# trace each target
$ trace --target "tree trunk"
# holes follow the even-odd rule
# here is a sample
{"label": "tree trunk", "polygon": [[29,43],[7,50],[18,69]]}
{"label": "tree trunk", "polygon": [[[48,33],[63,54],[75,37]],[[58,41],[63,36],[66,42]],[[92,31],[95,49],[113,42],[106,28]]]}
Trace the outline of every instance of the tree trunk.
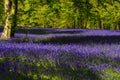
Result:
{"label": "tree trunk", "polygon": [[103,29],[102,22],[101,20],[98,20],[98,25],[99,29]]}
{"label": "tree trunk", "polygon": [[99,29],[103,29],[102,20],[101,20],[99,12],[97,13],[98,17],[98,25]]}
{"label": "tree trunk", "polygon": [[14,37],[15,28],[17,25],[16,21],[17,23],[17,12],[18,0],[4,0],[5,2],[4,1],[5,11],[5,24],[4,29],[1,36],[1,39],[9,39],[13,37]]}

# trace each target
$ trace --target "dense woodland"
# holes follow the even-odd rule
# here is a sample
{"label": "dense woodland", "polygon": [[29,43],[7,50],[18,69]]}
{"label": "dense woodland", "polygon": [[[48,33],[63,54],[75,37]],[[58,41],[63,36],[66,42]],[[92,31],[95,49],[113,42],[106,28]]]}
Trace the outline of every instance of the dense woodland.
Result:
{"label": "dense woodland", "polygon": [[[33,27],[48,28],[80,28],[97,29],[112,29],[119,30],[120,28],[120,1],[118,0],[22,0],[22,3],[20,0],[18,3],[18,9],[17,18],[18,16],[17,26]],[[4,0],[0,0],[0,25],[4,25]]]}
{"label": "dense woodland", "polygon": [[[120,22],[120,0],[0,0],[0,76],[0,80],[120,80]],[[103,30],[107,28],[109,30]]]}

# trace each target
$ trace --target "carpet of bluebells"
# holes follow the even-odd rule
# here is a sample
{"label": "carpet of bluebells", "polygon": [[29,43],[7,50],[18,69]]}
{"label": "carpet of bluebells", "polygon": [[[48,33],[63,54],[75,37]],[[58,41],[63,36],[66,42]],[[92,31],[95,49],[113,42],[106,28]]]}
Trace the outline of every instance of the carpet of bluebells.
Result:
{"label": "carpet of bluebells", "polygon": [[8,40],[1,40],[0,43],[0,80],[119,80],[120,78],[120,31],[110,30],[97,30],[77,29],[53,29],[49,28],[45,29],[33,28],[32,29],[28,29],[24,32],[22,32],[26,29],[21,29],[21,32],[20,32],[16,32],[15,37],[15,38]]}

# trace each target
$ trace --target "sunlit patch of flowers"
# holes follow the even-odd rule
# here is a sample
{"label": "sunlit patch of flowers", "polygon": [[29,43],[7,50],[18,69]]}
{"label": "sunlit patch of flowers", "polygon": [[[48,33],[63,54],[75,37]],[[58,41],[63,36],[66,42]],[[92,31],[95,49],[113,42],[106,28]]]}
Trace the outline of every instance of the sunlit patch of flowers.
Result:
{"label": "sunlit patch of flowers", "polygon": [[[65,36],[72,36],[72,37],[69,38],[75,38],[74,36],[80,37],[80,38],[76,38],[77,39],[81,39],[85,37],[81,37],[80,36],[105,36],[103,37],[110,36],[120,36],[120,34],[118,31],[100,30],[85,30],[79,29],[75,31],[78,32],[74,34],[70,34],[76,30],[73,29],[69,30],[70,29],[64,29],[58,30],[60,29],[54,29],[52,34],[42,34],[38,35],[32,34],[28,34],[27,36],[24,34],[19,34],[17,33],[15,38],[10,40],[2,41],[0,41],[0,79],[4,78],[4,80],[8,80],[9,77],[13,80],[19,80],[23,79],[30,80],[81,80],[105,80],[109,79],[110,80],[115,79],[117,80],[120,76],[119,77],[120,71],[120,45],[119,41],[115,38],[111,40],[107,40],[109,41],[109,43],[103,40],[99,39],[92,41],[92,39],[90,40],[81,41],[81,40],[75,43],[76,42],[69,41],[64,44],[64,42],[58,43],[60,42],[50,43],[52,42],[48,39],[53,37],[56,38],[56,39],[63,35],[63,40],[68,37],[64,37]],[[66,35],[65,31],[69,32],[71,33]],[[48,43],[42,43],[42,41],[41,40],[45,41]],[[113,41],[111,41],[115,39],[117,42]],[[103,42],[102,44],[98,42]],[[3,76],[7,76],[6,78]],[[59,33],[56,32],[59,31]]]}

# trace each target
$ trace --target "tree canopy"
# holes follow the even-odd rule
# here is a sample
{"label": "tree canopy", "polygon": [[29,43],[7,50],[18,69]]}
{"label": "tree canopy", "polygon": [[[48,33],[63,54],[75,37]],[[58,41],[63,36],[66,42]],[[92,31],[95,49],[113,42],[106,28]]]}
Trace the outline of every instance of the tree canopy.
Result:
{"label": "tree canopy", "polygon": [[[18,19],[17,25],[19,26],[26,27],[32,27],[49,28],[79,28],[96,29],[120,29],[120,1],[118,0],[22,0],[22,2],[21,4],[21,0],[18,0],[18,11],[17,15]],[[0,25],[4,25],[4,11],[3,0],[0,0],[0,9],[1,7],[0,16]]]}

